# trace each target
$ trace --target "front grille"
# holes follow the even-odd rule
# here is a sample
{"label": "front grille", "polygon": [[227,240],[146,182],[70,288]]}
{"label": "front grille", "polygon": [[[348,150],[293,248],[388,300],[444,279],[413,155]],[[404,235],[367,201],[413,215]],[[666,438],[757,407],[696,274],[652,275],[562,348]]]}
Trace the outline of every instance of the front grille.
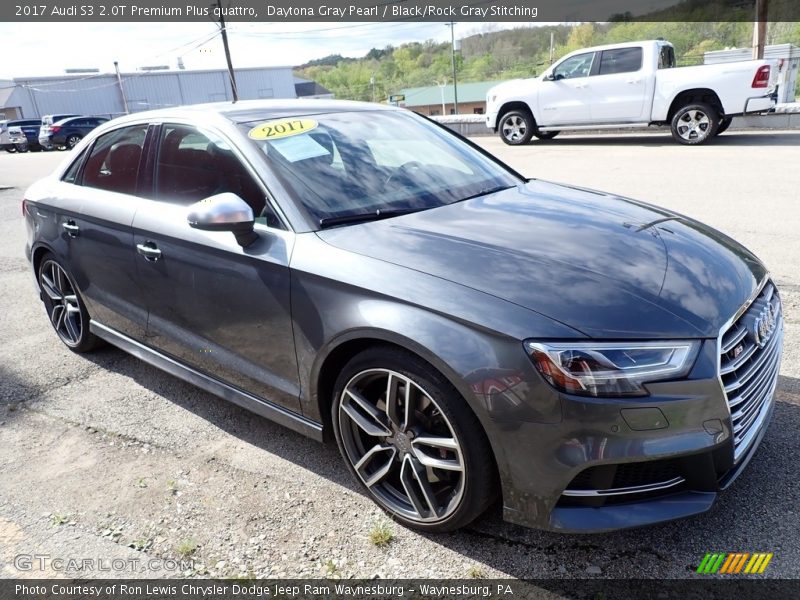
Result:
{"label": "front grille", "polygon": [[734,461],[738,462],[756,438],[771,407],[778,376],[782,348],[783,322],[780,298],[774,285],[768,281],[755,299],[720,337],[720,376],[731,415],[734,443]]}

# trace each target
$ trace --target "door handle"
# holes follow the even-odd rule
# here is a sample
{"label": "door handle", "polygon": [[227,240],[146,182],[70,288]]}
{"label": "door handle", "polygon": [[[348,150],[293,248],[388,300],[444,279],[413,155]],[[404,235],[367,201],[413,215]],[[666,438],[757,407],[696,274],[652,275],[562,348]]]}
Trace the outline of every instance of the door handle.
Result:
{"label": "door handle", "polygon": [[140,244],[136,245],[138,253],[142,255],[146,260],[153,261],[157,261],[162,255],[162,253],[153,242],[148,241]]}
{"label": "door handle", "polygon": [[631,84],[637,84],[641,82],[641,80],[639,79],[630,79],[626,81],[626,83]]}
{"label": "door handle", "polygon": [[67,233],[70,237],[77,237],[80,229],[78,225],[71,219],[66,221],[62,225],[62,227]]}

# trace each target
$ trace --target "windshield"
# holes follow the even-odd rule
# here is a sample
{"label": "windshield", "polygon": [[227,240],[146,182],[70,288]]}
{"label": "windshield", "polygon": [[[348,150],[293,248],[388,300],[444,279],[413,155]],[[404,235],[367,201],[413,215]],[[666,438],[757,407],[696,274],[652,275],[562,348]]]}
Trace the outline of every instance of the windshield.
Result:
{"label": "windshield", "polygon": [[412,113],[396,111],[377,110],[279,118],[240,125],[264,154],[273,173],[319,226],[347,223],[350,217],[370,215],[387,216],[436,207],[519,184],[518,178],[462,141]]}

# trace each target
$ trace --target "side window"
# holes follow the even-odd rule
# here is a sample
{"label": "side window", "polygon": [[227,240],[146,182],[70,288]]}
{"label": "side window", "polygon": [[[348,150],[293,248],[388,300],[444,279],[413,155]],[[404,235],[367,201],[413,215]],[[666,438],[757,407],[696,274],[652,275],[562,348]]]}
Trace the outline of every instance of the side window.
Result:
{"label": "side window", "polygon": [[72,163],[67,170],[63,176],[62,180],[63,182],[75,184],[82,164],[87,152],[85,149]]}
{"label": "side window", "polygon": [[163,124],[161,131],[155,176],[156,198],[160,200],[183,205],[189,205],[214,195],[226,192],[235,193],[251,206],[257,222],[273,227],[280,227],[280,221],[267,203],[263,191],[225,141],[213,134],[200,131],[190,126],[174,124]]}
{"label": "side window", "polygon": [[82,184],[87,186],[125,194],[134,194],[136,190],[139,165],[147,129],[147,124],[141,124],[115,130],[99,137],[93,146],[84,170]]}
{"label": "side window", "polygon": [[642,66],[643,49],[639,47],[625,48],[603,51],[599,69],[599,75],[603,75],[632,72],[640,70]]}
{"label": "side window", "polygon": [[589,76],[595,56],[595,52],[589,52],[570,57],[557,66],[553,71],[553,75],[556,80],[583,77]]}

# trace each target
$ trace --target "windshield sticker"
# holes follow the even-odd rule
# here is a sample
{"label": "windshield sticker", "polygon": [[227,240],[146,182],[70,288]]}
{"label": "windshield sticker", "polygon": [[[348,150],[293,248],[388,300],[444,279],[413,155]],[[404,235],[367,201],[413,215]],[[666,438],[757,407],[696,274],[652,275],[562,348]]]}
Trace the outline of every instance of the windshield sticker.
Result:
{"label": "windshield sticker", "polygon": [[269,141],[294,136],[305,133],[314,129],[318,126],[318,121],[311,119],[282,119],[262,123],[254,127],[248,132],[248,136],[252,139]]}
{"label": "windshield sticker", "polygon": [[290,137],[269,141],[269,146],[273,148],[277,151],[287,160],[293,163],[299,161],[315,157],[328,156],[332,153],[328,150],[309,135],[300,135],[302,136]]}

